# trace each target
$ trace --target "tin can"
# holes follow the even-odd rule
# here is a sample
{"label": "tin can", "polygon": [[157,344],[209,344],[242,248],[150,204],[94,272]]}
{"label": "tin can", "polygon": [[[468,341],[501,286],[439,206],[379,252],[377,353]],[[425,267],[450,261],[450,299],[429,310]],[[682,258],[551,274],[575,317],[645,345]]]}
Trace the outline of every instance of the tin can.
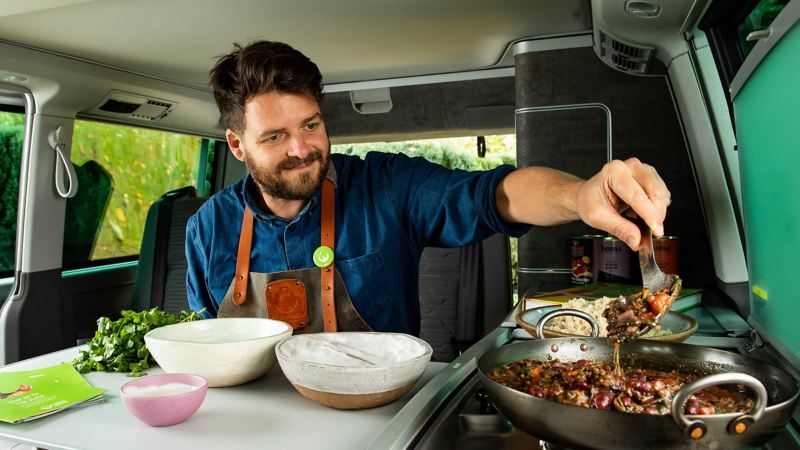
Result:
{"label": "tin can", "polygon": [[679,275],[680,268],[679,264],[680,250],[680,242],[678,237],[674,236],[664,236],[657,238],[653,238],[654,256],[657,264],[662,271],[669,274]]}
{"label": "tin can", "polygon": [[577,285],[583,285],[592,283],[595,279],[593,269],[596,257],[596,240],[604,237],[600,235],[583,235],[570,238],[571,244],[571,283]]}
{"label": "tin can", "polygon": [[595,269],[595,281],[618,282],[625,282],[630,281],[630,269],[632,252],[626,243],[614,237],[605,237],[597,240],[598,251],[596,251],[597,257],[597,263]]}

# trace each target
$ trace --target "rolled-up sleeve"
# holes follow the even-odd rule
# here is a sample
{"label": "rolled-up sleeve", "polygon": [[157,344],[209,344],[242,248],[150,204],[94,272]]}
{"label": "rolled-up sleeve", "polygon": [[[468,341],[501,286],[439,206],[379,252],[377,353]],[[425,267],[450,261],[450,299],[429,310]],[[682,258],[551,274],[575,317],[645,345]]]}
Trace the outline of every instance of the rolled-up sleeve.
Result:
{"label": "rolled-up sleeve", "polygon": [[496,233],[519,237],[530,229],[530,225],[507,222],[501,216],[497,208],[496,190],[503,178],[516,168],[509,165],[503,165],[491,170],[477,171],[451,170],[421,158],[410,158],[404,155],[398,155],[393,158],[387,158],[383,161],[381,175],[384,187],[398,214],[407,225],[409,239],[421,248],[428,246],[453,247],[467,245],[484,239]]}

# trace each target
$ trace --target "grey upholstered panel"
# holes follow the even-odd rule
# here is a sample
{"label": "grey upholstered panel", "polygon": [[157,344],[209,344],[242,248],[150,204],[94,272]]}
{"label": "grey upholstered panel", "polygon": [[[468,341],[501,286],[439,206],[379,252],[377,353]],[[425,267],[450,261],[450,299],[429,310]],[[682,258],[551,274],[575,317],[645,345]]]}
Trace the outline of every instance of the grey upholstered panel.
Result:
{"label": "grey upholstered panel", "polygon": [[459,287],[459,282],[461,270],[461,248],[438,248],[428,247],[423,252],[420,263],[419,292],[421,313],[420,336],[432,346],[434,352],[433,357],[439,361],[450,361],[456,356],[455,351],[451,343],[456,332],[457,322]]}
{"label": "grey upholstered panel", "polygon": [[185,253],[186,225],[189,219],[207,198],[200,198],[184,197],[175,200],[173,205],[169,231],[164,292],[164,300],[163,309],[168,312],[175,313],[189,309],[186,290],[186,275],[187,265]]}

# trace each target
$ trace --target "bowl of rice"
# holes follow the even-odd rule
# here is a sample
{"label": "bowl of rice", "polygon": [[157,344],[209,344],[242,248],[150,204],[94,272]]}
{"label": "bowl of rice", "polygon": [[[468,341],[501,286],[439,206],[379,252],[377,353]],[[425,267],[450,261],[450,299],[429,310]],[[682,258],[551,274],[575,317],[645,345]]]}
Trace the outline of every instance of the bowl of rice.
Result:
{"label": "bowl of rice", "polygon": [[[598,324],[600,332],[599,337],[606,337],[608,322],[603,316],[603,312],[616,297],[602,297],[595,300],[589,300],[581,298],[572,299],[560,305],[544,306],[521,311],[516,316],[516,323],[534,337],[538,337],[536,333],[536,326],[542,316],[557,309],[572,309],[582,311],[592,316]],[[670,311],[661,321],[659,328],[652,330],[642,337],[646,339],[655,340],[666,342],[682,342],[694,333],[698,327],[697,320],[687,315],[674,311]],[[587,321],[576,317],[568,316],[561,316],[553,319],[545,325],[543,338],[590,336],[591,326]]]}

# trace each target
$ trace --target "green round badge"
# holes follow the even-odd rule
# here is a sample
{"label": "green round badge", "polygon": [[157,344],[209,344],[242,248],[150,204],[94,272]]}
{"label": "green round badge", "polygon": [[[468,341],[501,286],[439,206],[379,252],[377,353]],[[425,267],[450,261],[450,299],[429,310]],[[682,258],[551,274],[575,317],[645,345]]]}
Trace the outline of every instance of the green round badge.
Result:
{"label": "green round badge", "polygon": [[334,259],[334,250],[327,246],[319,246],[314,252],[312,258],[315,265],[321,268],[328,267],[333,263]]}

